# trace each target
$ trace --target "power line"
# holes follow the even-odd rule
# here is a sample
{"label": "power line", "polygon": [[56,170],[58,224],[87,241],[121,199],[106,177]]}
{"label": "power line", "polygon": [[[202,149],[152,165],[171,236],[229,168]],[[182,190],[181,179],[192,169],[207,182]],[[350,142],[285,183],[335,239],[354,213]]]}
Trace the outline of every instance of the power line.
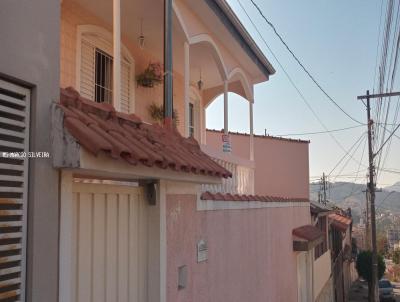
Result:
{"label": "power line", "polygon": [[355,188],[355,184],[360,171],[361,165],[361,163],[364,157],[365,149],[367,140],[365,140],[362,153],[360,161],[360,166],[359,164],[358,169],[356,175],[354,179],[352,188],[351,192],[352,194]]}
{"label": "power line", "polygon": [[353,149],[361,140],[364,137],[365,133],[366,132],[364,132],[351,147],[348,151],[346,151],[344,155],[338,162],[330,172],[328,175],[328,178],[333,172],[341,163],[347,156],[350,156],[351,158],[351,154],[350,153]]}
{"label": "power line", "polygon": [[[356,148],[354,148],[354,150],[352,154],[352,156],[354,156],[356,152],[361,145],[363,141],[365,141],[366,136],[364,136],[362,135],[363,138],[360,140]],[[340,175],[348,164],[351,158],[350,156],[348,159],[342,167],[340,171],[339,172]],[[334,181],[338,178],[336,176],[333,181]],[[361,165],[361,160],[360,163]]]}
{"label": "power line", "polygon": [[375,151],[375,157],[378,153],[379,155],[379,153],[385,145],[390,139],[399,128],[400,127],[400,123],[392,132],[382,145],[380,147],[376,153]]}
{"label": "power line", "polygon": [[391,194],[395,193],[397,191],[391,191],[391,193],[390,191],[384,199],[383,199],[377,207],[376,209],[379,209],[381,207]]}
{"label": "power line", "polygon": [[[270,52],[288,79],[290,83],[294,88],[302,100],[314,116],[319,123],[335,142],[345,154],[347,151],[343,146],[330,131],[325,125],[320,118],[316,113],[306,98],[294,82],[275,54],[269,46],[262,34],[252,19],[243,5],[240,0],[237,0],[238,3],[247,17],[254,28],[260,37],[264,44]],[[352,157],[353,161],[359,164],[361,163]],[[366,167],[365,165],[362,166]]]}
{"label": "power line", "polygon": [[302,63],[294,53],[289,47],[282,37],[278,32],[273,24],[266,18],[264,14],[260,8],[255,2],[254,0],[250,0],[251,2],[258,11],[259,13],[266,22],[273,30],[274,32],[289,52],[295,60],[300,66],[308,76],[322,92],[336,107],[352,120],[357,123],[361,125],[365,125],[365,124],[359,121],[354,118],[343,109],[325,90],[311,74]]}
{"label": "power line", "polygon": [[300,133],[283,134],[275,135],[276,136],[284,137],[289,136],[302,136],[307,135],[324,134],[329,133],[342,131],[357,128],[365,126],[363,125],[355,125],[357,126],[353,126],[344,128],[336,129],[325,131],[312,132]]}

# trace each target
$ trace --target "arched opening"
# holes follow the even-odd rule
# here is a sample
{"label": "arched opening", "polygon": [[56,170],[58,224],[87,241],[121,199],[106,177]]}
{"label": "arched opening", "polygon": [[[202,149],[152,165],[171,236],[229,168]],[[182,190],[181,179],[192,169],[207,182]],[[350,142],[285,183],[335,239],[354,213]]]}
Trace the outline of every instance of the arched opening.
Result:
{"label": "arched opening", "polygon": [[[234,132],[249,133],[250,129],[249,106],[248,100],[240,95],[233,92],[229,92],[228,96],[229,100],[228,113],[228,119],[235,122],[229,124],[229,131]],[[224,128],[224,122],[223,118],[224,112],[224,105],[223,94],[220,94],[210,102],[207,106],[205,111],[206,117],[206,129],[221,130]]]}

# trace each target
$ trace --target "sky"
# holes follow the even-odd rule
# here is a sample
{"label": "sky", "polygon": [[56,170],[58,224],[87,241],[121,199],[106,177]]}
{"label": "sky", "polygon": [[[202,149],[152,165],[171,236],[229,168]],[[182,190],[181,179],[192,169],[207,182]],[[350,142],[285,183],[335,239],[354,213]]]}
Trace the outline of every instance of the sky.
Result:
{"label": "sky", "polygon": [[[384,13],[381,21],[381,1],[363,0],[308,0],[304,1],[286,0],[255,0],[265,15],[275,26],[286,42],[320,84],[346,112],[359,121],[366,122],[366,110],[364,105],[356,99],[358,95],[365,95],[367,89],[373,92],[377,58],[378,40],[380,33],[380,23],[384,21]],[[268,81],[255,86],[254,120],[254,133],[259,134],[281,135],[323,131],[325,130],[305,104],[244,13],[237,0],[228,0],[228,2],[276,70]],[[348,130],[329,134],[299,136],[293,135],[289,137],[310,140],[310,180],[314,181],[324,173],[330,175],[329,181],[344,181],[366,183],[367,163],[366,125]],[[357,124],[345,115],[336,107],[328,99],[305,74],[267,24],[261,17],[249,0],[240,0],[283,67],[301,91],[321,121],[329,130],[357,126]],[[234,94],[229,94],[229,131],[249,132],[249,125],[248,110],[247,101]],[[382,155],[381,168],[400,170],[400,139],[394,137],[388,151]],[[207,109],[207,129],[223,129],[223,100],[220,96]],[[400,173],[379,172],[377,186],[384,187],[400,181]],[[333,170],[345,153],[356,143],[351,152],[353,158],[347,157]],[[394,121],[394,107],[400,100],[392,98],[390,122]],[[400,92],[400,76],[399,71],[394,90]],[[400,137],[400,129],[396,132]]]}

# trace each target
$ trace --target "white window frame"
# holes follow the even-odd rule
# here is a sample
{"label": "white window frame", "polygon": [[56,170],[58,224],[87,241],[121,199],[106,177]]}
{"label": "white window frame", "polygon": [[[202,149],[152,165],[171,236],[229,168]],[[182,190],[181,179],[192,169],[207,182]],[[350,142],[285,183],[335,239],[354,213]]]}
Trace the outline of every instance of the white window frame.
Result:
{"label": "white window frame", "polygon": [[[193,105],[193,123],[194,133],[193,137],[201,144],[201,140],[203,128],[202,122],[201,111],[202,113],[201,106],[201,97],[194,87],[190,87],[189,100],[187,104],[187,106]],[[190,133],[190,125],[189,120],[187,124],[189,128],[188,131],[189,135]],[[188,113],[190,114],[190,106],[188,109]],[[188,119],[190,118],[188,114]]]}
{"label": "white window frame", "polygon": [[[112,33],[101,27],[93,25],[79,25],[77,28],[77,36],[76,59],[76,88],[80,93],[81,87],[81,78],[82,42],[82,38],[90,41],[94,45],[101,50],[114,57],[113,53],[112,44],[113,38]],[[135,68],[135,61],[128,49],[125,45],[121,44],[121,62],[125,59],[130,65],[130,69],[129,76],[131,80],[129,92],[130,95],[129,100],[129,113],[135,113]],[[106,47],[98,45],[99,39],[102,39],[104,45],[104,42],[109,45]],[[115,107],[115,100],[113,100],[113,104]]]}

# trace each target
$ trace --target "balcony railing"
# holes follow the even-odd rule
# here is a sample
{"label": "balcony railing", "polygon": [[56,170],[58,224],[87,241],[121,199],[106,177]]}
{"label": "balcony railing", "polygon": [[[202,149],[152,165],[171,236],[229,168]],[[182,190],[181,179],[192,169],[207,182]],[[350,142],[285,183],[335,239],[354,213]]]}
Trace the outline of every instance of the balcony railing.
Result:
{"label": "balcony railing", "polygon": [[202,144],[202,150],[210,156],[220,165],[232,173],[232,178],[223,179],[222,184],[212,185],[202,185],[202,192],[208,191],[214,193],[222,193],[241,194],[254,195],[254,161],[253,161],[235,156],[229,153],[224,153],[211,148],[211,147]]}

